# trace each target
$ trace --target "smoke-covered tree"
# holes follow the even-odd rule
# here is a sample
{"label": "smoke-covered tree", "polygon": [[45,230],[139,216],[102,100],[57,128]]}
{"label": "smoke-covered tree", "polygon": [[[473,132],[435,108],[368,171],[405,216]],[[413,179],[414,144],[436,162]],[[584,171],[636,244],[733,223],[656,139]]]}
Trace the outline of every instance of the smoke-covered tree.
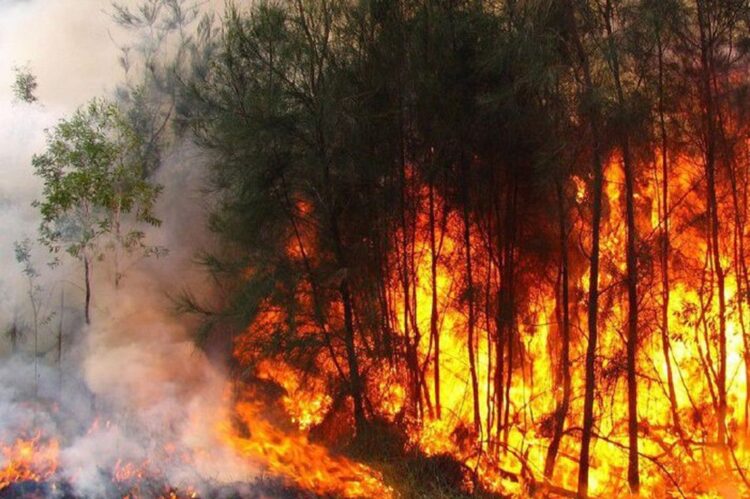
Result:
{"label": "smoke-covered tree", "polygon": [[28,65],[23,66],[18,66],[14,68],[14,79],[12,89],[14,96],[16,100],[31,104],[37,101],[37,97],[35,93],[38,86],[37,78]]}
{"label": "smoke-covered tree", "polygon": [[190,54],[194,54],[197,49],[197,42],[202,39],[203,30],[209,29],[212,21],[210,15],[200,16],[200,3],[192,0],[144,0],[132,6],[113,1],[111,8],[111,17],[116,24],[127,32],[127,42],[120,46],[120,65],[124,72],[124,82],[117,87],[116,94],[124,114],[134,131],[142,137],[141,146],[148,174],[153,173],[159,165],[162,151],[169,146],[172,128],[176,96],[181,87],[180,82],[184,79]]}
{"label": "smoke-covered tree", "polygon": [[129,126],[116,106],[102,99],[94,99],[67,119],[63,119],[48,133],[46,151],[34,156],[32,161],[36,174],[44,181],[43,197],[33,203],[41,212],[40,239],[55,255],[63,251],[83,263],[85,293],[84,312],[86,323],[90,323],[90,308],[92,293],[92,274],[94,262],[102,258],[107,250],[111,250],[114,258],[114,284],[119,286],[124,270],[122,258],[125,254],[138,252],[144,255],[161,254],[162,248],[147,246],[142,226],[147,225],[160,225],[153,212],[153,205],[162,188],[144,176],[144,161],[139,137]]}
{"label": "smoke-covered tree", "polygon": [[[38,375],[39,339],[40,328],[49,323],[53,316],[53,313],[45,313],[44,306],[44,289],[39,283],[40,274],[32,260],[32,241],[28,238],[14,243],[14,248],[16,261],[21,265],[23,274],[26,279],[26,293],[30,309],[31,321],[31,331],[33,335],[34,379],[35,393],[38,393],[38,385],[39,379]],[[17,331],[17,324],[14,322],[12,331]],[[15,342],[18,339],[14,337],[11,340]]]}

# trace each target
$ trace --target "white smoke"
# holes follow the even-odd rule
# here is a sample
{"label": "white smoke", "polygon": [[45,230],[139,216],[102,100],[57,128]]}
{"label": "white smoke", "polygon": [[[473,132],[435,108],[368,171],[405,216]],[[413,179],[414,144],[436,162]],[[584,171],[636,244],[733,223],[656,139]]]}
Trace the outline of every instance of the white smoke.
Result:
{"label": "white smoke", "polygon": [[[34,264],[41,272],[47,310],[57,314],[41,328],[40,360],[34,361],[30,336],[25,337],[22,355],[8,357],[8,338],[0,338],[0,443],[34,430],[61,440],[60,470],[80,495],[104,498],[111,490],[111,473],[118,463],[148,464],[162,474],[166,483],[184,487],[249,480],[254,471],[217,440],[217,425],[228,418],[227,382],[223,372],[196,349],[190,338],[191,324],[174,313],[171,298],[183,289],[209,290],[207,279],[192,261],[196,249],[212,244],[204,229],[203,197],[197,189],[201,183],[202,161],[196,147],[183,143],[173,146],[157,176],[165,189],[155,211],[164,224],[147,232],[148,242],[170,248],[167,258],[139,260],[129,269],[119,290],[114,291],[106,261],[95,266],[92,325],[84,328],[81,322],[81,266],[73,260],[54,271],[45,268],[46,257],[41,249],[34,251]],[[34,239],[39,217],[30,202],[41,195],[41,182],[32,174],[31,155],[44,149],[44,131],[92,97],[110,94],[124,75],[117,65],[118,46],[111,40],[118,36],[106,11],[109,3],[96,0],[0,0],[0,270],[0,332],[19,315],[28,315],[26,284],[14,256],[13,243],[27,237]],[[28,63],[38,79],[39,106],[12,102],[12,67]],[[57,328],[65,331],[62,366],[57,366]],[[64,288],[65,307],[58,306]]]}
{"label": "white smoke", "polygon": [[[111,38],[111,20],[103,9],[108,4],[99,0],[0,0],[0,270],[0,331],[4,332],[6,324],[16,320],[18,314],[28,316],[27,286],[15,257],[13,243],[28,238],[35,239],[40,217],[30,203],[41,195],[41,182],[33,174],[30,157],[44,148],[44,131],[92,97],[109,93],[113,90],[122,74],[117,61],[118,48]],[[14,101],[12,90],[14,68],[28,64],[37,79],[39,104],[31,105]],[[54,274],[45,268],[47,259],[42,251],[35,251],[33,262],[38,271],[44,271],[45,290],[49,290],[54,283],[77,280],[71,269],[59,269]],[[8,350],[9,342],[4,336],[0,341],[0,352]],[[70,290],[70,301],[81,293],[74,285]],[[54,340],[45,337],[41,339],[47,348]]]}

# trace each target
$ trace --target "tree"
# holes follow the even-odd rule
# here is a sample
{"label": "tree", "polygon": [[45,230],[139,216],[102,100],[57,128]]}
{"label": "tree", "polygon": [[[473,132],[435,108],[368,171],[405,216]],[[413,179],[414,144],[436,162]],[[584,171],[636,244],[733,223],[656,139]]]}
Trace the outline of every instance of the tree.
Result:
{"label": "tree", "polygon": [[144,163],[139,136],[133,132],[115,105],[103,99],[94,99],[68,119],[64,119],[48,134],[46,151],[32,158],[35,173],[44,181],[43,198],[33,203],[41,212],[40,240],[54,255],[63,250],[83,263],[85,292],[84,312],[86,323],[90,324],[90,312],[93,264],[109,249],[114,253],[114,284],[118,286],[123,275],[122,253],[140,252],[144,255],[161,254],[163,249],[145,245],[145,233],[139,227],[143,225],[159,226],[160,222],[153,213],[153,207],[161,188],[144,176]]}
{"label": "tree", "polygon": [[[16,260],[22,267],[22,271],[27,280],[27,295],[31,309],[31,323],[34,345],[34,380],[35,394],[38,394],[38,385],[39,379],[38,368],[39,346],[39,333],[40,327],[48,323],[52,318],[53,314],[43,315],[43,289],[38,283],[38,279],[40,275],[33,263],[31,254],[32,244],[28,238],[22,241],[14,243],[14,247]],[[17,337],[17,325],[14,323],[12,327],[13,336],[11,338],[15,352]]]}
{"label": "tree", "polygon": [[120,65],[124,72],[125,81],[117,89],[117,98],[127,119],[134,131],[142,137],[141,148],[146,162],[146,172],[151,173],[158,167],[162,150],[169,145],[172,121],[177,93],[181,87],[180,83],[185,77],[188,55],[195,56],[197,48],[196,39],[204,40],[205,33],[211,29],[212,19],[209,15],[202,17],[195,30],[191,29],[199,18],[200,10],[198,2],[190,0],[143,0],[131,6],[114,1],[111,6],[111,18],[119,26],[129,32],[128,42],[120,47]]}
{"label": "tree", "polygon": [[18,66],[14,68],[15,77],[12,87],[13,94],[16,100],[31,104],[38,100],[35,94],[38,85],[36,76],[31,71],[28,65],[23,66]]}

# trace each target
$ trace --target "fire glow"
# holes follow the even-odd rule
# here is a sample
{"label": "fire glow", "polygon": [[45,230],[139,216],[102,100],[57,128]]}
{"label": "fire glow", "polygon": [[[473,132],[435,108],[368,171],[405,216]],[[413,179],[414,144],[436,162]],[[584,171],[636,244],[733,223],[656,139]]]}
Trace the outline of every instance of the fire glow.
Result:
{"label": "fire glow", "polygon": [[[139,0],[140,10],[117,5],[115,19],[144,43],[121,48],[127,82],[112,101],[95,99],[47,132],[47,150],[30,161],[43,189],[33,205],[43,219],[37,236],[58,269],[47,275],[37,269],[35,238],[14,245],[23,280],[7,333],[11,351],[0,367],[0,497],[171,499],[258,497],[394,499],[415,497],[540,498],[676,497],[710,499],[750,496],[750,151],[750,3],[740,0],[573,0],[425,1],[273,0],[224,5],[223,16],[198,16],[211,2],[187,10],[188,0]],[[15,69],[19,105],[36,106],[37,75],[28,67]]]}
{"label": "fire glow", "polygon": [[57,470],[58,462],[59,444],[56,440],[44,441],[40,434],[28,439],[19,439],[7,446],[0,447],[2,454],[2,461],[0,461],[0,491],[14,483],[28,481],[41,482],[52,478]]}
{"label": "fire glow", "polygon": [[[448,212],[443,230],[437,234],[441,249],[435,277],[440,341],[440,418],[437,414],[434,384],[419,387],[422,407],[409,407],[405,377],[394,378],[385,367],[368,380],[373,399],[382,401],[376,412],[390,420],[411,417],[410,443],[429,455],[451,454],[475,471],[485,489],[525,496],[535,491],[567,495],[575,491],[584,375],[585,336],[577,332],[571,347],[572,398],[554,475],[548,482],[543,477],[556,405],[562,396],[559,359],[561,310],[554,281],[538,283],[528,291],[513,342],[512,369],[502,371],[507,405],[498,413],[494,381],[498,361],[493,348],[496,330],[480,310],[475,343],[481,422],[478,435],[472,428],[472,398],[466,335],[467,315],[459,294],[463,275],[455,273],[463,257],[462,223],[458,214]],[[638,356],[639,369],[641,482],[643,493],[651,497],[672,495],[709,496],[735,489],[741,480],[713,441],[717,422],[713,404],[703,396],[714,396],[715,373],[710,358],[717,356],[709,327],[719,315],[716,300],[706,300],[700,288],[707,285],[705,274],[689,270],[701,267],[707,249],[699,227],[691,227],[687,221],[703,202],[693,185],[702,178],[699,163],[684,158],[673,168],[680,176],[670,180],[669,198],[676,199],[669,217],[680,232],[672,236],[672,258],[682,263],[672,274],[668,315],[670,331],[669,360],[673,378],[676,407],[671,406],[667,391],[668,370],[662,341],[658,334],[643,339]],[[592,453],[589,492],[594,496],[610,497],[627,493],[627,484],[622,478],[627,469],[627,392],[622,376],[624,348],[623,335],[627,310],[618,296],[625,270],[624,249],[625,233],[622,161],[616,157],[606,165],[604,195],[607,214],[603,221],[602,258],[606,263],[599,282],[604,291],[598,371],[607,399],[598,401],[596,442]],[[727,389],[730,406],[726,424],[731,430],[729,456],[738,464],[746,461],[749,450],[742,435],[747,424],[747,363],[742,354],[745,304],[737,298],[735,277],[727,273],[725,300],[735,308],[727,314]],[[427,192],[425,188],[419,199],[421,210],[415,226],[413,294],[408,326],[404,324],[403,285],[395,275],[390,293],[399,334],[406,329],[429,332],[433,297]],[[285,387],[284,403],[305,427],[324,418],[332,401],[320,389],[322,377],[301,383],[286,364],[264,362],[262,374]],[[657,175],[645,184],[638,200],[638,228],[655,242],[661,226]],[[571,270],[571,317],[577,329],[585,319],[588,270],[578,266]],[[475,282],[497,282],[496,269],[486,253],[476,225],[470,229],[475,262]],[[426,332],[417,344],[418,359],[427,380],[434,379],[435,343]],[[590,227],[578,216],[569,236],[574,249],[584,254],[589,243]],[[570,186],[578,203],[570,211],[585,210],[588,199],[584,181],[577,179]],[[658,307],[662,298],[657,285],[644,293],[644,307]],[[260,319],[261,331],[264,321],[284,320],[277,315]],[[242,358],[244,338],[239,337],[237,353]],[[730,244],[732,234],[722,234],[722,244]],[[322,372],[332,368],[325,358],[321,360]],[[659,275],[658,263],[652,263],[651,272]],[[675,411],[682,436],[675,430]],[[289,251],[299,253],[292,240]],[[724,266],[730,267],[732,260],[725,257]]]}

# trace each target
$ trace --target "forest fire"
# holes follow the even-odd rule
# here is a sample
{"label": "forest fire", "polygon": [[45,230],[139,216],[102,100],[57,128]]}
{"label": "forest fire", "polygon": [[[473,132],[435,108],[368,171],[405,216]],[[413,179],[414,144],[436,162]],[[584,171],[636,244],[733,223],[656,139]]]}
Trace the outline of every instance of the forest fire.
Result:
{"label": "forest fire", "polygon": [[[404,299],[404,283],[394,274],[389,294],[396,332],[415,336],[418,365],[423,366],[415,401],[409,401],[408,384],[389,375],[387,369],[373,371],[368,380],[372,398],[382,404],[373,410],[392,421],[409,417],[409,441],[428,455],[452,454],[473,471],[486,489],[521,495],[537,493],[569,495],[576,487],[578,436],[582,430],[572,422],[560,446],[553,477],[543,479],[557,403],[564,394],[560,378],[560,306],[554,282],[536,282],[515,327],[519,337],[503,348],[517,349],[516,353],[494,352],[495,332],[490,303],[481,301],[476,314],[474,349],[479,421],[474,427],[466,309],[459,294],[464,275],[455,271],[463,257],[463,224],[458,213],[446,213],[434,236],[440,247],[437,265],[432,266],[428,197],[438,211],[446,210],[444,201],[422,189],[409,245],[415,257],[410,263],[409,300]],[[738,309],[726,314],[727,428],[729,434],[725,448],[715,442],[716,373],[712,358],[717,356],[711,331],[719,315],[718,303],[706,297],[706,245],[700,228],[691,220],[702,202],[694,187],[702,177],[697,162],[682,158],[674,167],[681,175],[670,182],[669,198],[677,200],[670,209],[670,224],[680,232],[669,241],[677,264],[670,277],[668,311],[668,358],[663,337],[656,335],[641,341],[637,361],[639,370],[641,490],[649,496],[731,494],[745,477],[742,465],[750,454],[742,430],[747,420],[747,390],[747,363],[743,356],[744,306],[737,298],[736,281],[727,275],[723,299]],[[626,232],[622,186],[624,182],[621,158],[614,158],[605,168],[604,204],[608,207],[602,224],[601,251],[607,263],[599,279],[605,293],[598,350],[598,371],[607,400],[601,400],[590,470],[589,494],[609,496],[627,493],[621,476],[627,472],[627,392],[620,378],[625,370],[623,332],[628,310],[616,297],[627,268],[623,250]],[[322,378],[308,374],[304,384],[288,365],[264,362],[258,372],[284,386],[284,403],[303,430],[322,422],[333,401],[322,389]],[[664,223],[659,190],[659,176],[644,184],[637,203],[639,231],[656,240]],[[496,257],[487,254],[479,225],[470,227],[475,282],[497,285]],[[570,264],[571,322],[585,318],[587,269]],[[571,392],[567,420],[576,421],[582,413],[583,361],[570,362]],[[577,218],[568,237],[582,253],[590,242],[584,218]],[[572,184],[577,204],[570,210],[584,210],[589,200],[580,180]],[[655,283],[653,291],[644,293],[642,307],[659,307],[663,296]],[[570,360],[585,357],[583,337],[571,345]],[[383,396],[383,386],[404,388],[394,400]],[[422,338],[419,331],[430,331],[436,309],[439,320],[431,338]],[[248,348],[243,337],[238,338],[238,356]],[[437,337],[439,341],[439,383],[435,369]],[[659,263],[650,262],[649,272],[660,273]],[[258,412],[250,406],[240,407],[240,414]],[[322,491],[314,482],[301,482],[310,489]],[[284,473],[303,477],[315,471]],[[519,363],[511,368],[502,366],[502,361]],[[724,258],[721,265],[729,267],[733,260]],[[503,392],[497,393],[498,371]],[[333,369],[325,360],[320,369]],[[258,329],[247,334],[257,340]],[[722,235],[728,245],[733,235]],[[273,321],[285,320],[274,314]]]}
{"label": "forest fire", "polygon": [[[66,117],[51,116],[31,161],[30,200],[37,232],[13,242],[18,281],[0,289],[8,356],[0,362],[0,497],[308,498],[747,497],[750,492],[750,3],[738,0],[599,0],[435,1],[278,0],[223,4],[185,0],[128,0],[114,4],[112,18],[129,41],[117,56],[126,75],[111,98],[93,98]],[[36,73],[22,66],[11,85],[17,105],[38,111]],[[0,183],[0,215],[13,199]]]}

